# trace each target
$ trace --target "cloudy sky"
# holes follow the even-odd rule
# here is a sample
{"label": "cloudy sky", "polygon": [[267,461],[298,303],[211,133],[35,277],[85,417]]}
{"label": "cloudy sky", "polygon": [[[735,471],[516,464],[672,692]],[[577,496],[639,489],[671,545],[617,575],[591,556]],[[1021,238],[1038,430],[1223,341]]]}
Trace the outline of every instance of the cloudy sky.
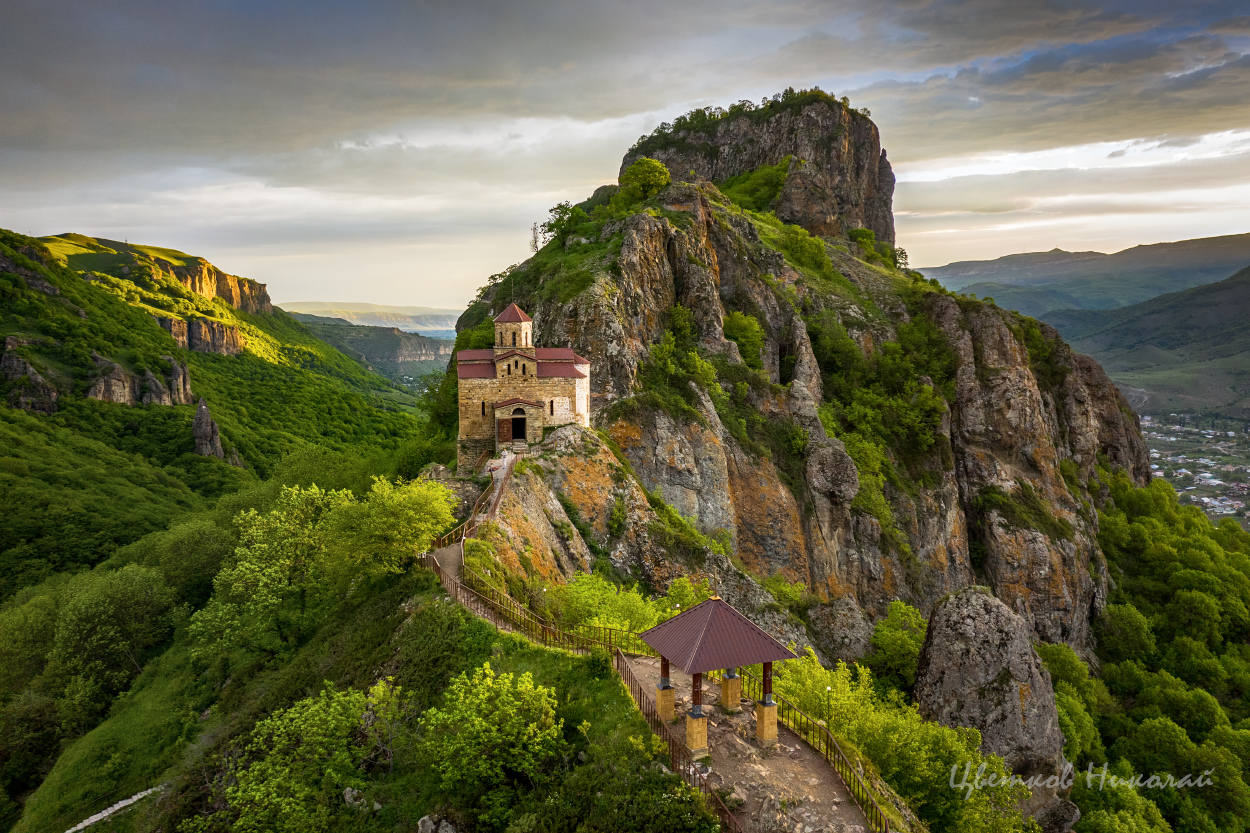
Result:
{"label": "cloudy sky", "polygon": [[760,98],[790,86],[819,86],[871,110],[900,181],[894,200],[900,241],[919,266],[1053,248],[1112,251],[1143,243],[1250,231],[1250,21],[1245,0],[857,0],[853,2],[714,0],[456,0],[452,2],[208,0],[6,0],[0,35],[0,226],[39,236],[69,231],[169,246],[205,256],[228,271],[267,282],[275,300],[346,300],[426,306],[463,306],[485,277],[527,256],[528,227],[560,199],[581,199],[614,176],[625,148],[656,124],[694,107]]}

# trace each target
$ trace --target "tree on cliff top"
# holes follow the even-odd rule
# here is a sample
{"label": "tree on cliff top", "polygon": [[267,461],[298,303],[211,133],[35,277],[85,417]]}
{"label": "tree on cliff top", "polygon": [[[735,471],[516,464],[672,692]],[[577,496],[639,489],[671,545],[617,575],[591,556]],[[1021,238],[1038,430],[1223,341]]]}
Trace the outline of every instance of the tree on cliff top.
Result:
{"label": "tree on cliff top", "polygon": [[642,158],[633,163],[620,177],[621,194],[628,193],[633,201],[643,201],[656,194],[671,182],[671,177],[666,167],[659,161],[648,158]]}

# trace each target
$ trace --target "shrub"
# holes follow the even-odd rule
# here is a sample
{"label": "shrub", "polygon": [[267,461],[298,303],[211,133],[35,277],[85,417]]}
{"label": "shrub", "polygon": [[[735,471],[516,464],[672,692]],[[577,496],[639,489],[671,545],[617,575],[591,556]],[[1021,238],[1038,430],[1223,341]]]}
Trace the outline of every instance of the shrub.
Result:
{"label": "shrub", "polygon": [[763,165],[754,170],[725,180],[719,186],[722,193],[740,206],[758,212],[768,211],[780,193],[787,178],[792,157],[788,155],[774,166]]}
{"label": "shrub", "polygon": [[474,814],[485,829],[501,829],[522,789],[543,782],[566,745],[562,735],[563,721],[556,719],[556,700],[552,689],[536,685],[530,672],[516,677],[510,673],[496,675],[488,662],[472,674],[456,677],[447,689],[444,707],[429,710],[421,719],[419,753],[429,762],[438,762],[440,796],[457,808]]}
{"label": "shrub", "polygon": [[876,624],[871,640],[872,652],[864,658],[863,664],[872,670],[875,680],[909,694],[914,687],[919,656],[927,630],[927,622],[917,609],[904,602],[895,600],[890,603],[887,616]]}
{"label": "shrub", "polygon": [[731,311],[724,319],[724,331],[725,337],[736,343],[747,366],[757,370],[762,368],[762,352],[765,341],[764,332],[757,319],[737,311]]}

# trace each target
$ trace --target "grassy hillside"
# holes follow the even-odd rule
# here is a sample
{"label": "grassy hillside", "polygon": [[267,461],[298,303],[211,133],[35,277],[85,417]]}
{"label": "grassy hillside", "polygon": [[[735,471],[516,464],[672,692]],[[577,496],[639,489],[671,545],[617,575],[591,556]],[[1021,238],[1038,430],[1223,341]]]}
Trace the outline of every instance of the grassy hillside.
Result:
{"label": "grassy hillside", "polygon": [[[103,560],[115,549],[165,526],[180,513],[204,508],[221,495],[267,475],[286,454],[314,445],[366,454],[388,453],[424,436],[425,419],[411,393],[370,372],[319,339],[286,313],[250,314],[188,290],[166,272],[141,268],[157,257],[170,263],[191,257],[173,250],[134,246],[118,254],[113,242],[65,235],[48,242],[0,230],[0,286],[0,341],[11,335],[24,342],[13,350],[59,392],[55,413],[45,416],[0,406],[0,430],[6,436],[0,454],[0,506],[7,519],[0,536],[0,600],[26,584],[60,570],[76,570]],[[193,406],[130,406],[96,401],[85,396],[98,372],[97,355],[141,377],[149,370],[161,378],[171,370],[169,359],[187,366],[194,395],[206,399],[227,453],[237,451],[245,469],[194,454]],[[248,342],[243,354],[230,356],[182,350],[152,316],[206,319],[238,328]],[[0,378],[0,403],[14,404],[27,382]]]}
{"label": "grassy hillside", "polygon": [[1244,269],[1226,280],[1162,296],[1125,308],[1103,311],[1059,310],[1044,316],[1075,348],[1096,358],[1130,396],[1138,409],[1148,412],[1213,411],[1241,418],[1250,417],[1250,329],[1246,325],[1246,314],[1250,307],[1250,269]]}
{"label": "grassy hillside", "polygon": [[1050,252],[1010,255],[990,261],[968,261],[920,270],[928,277],[937,279],[947,287],[983,297],[992,296],[999,305],[1036,317],[1057,309],[1112,309],[1142,302],[1157,296],[1217,281],[1250,264],[1250,233],[1139,246],[1108,255],[1096,252],[1067,252],[1057,249]]}

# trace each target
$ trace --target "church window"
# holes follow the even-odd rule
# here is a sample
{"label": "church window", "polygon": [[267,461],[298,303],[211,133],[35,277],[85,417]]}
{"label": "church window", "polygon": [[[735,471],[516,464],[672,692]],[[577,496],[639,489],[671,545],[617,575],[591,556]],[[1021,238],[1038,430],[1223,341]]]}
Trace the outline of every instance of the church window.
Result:
{"label": "church window", "polygon": [[482,401],[481,406],[481,415],[484,416],[486,415],[486,410],[485,406],[486,402]]}
{"label": "church window", "polygon": [[550,411],[550,415],[554,415],[555,408],[555,404],[554,400],[549,401]]}
{"label": "church window", "polygon": [[510,364],[508,367],[508,375],[512,375],[512,367]]}
{"label": "church window", "polygon": [[517,343],[516,332],[512,333],[512,346],[517,346]]}
{"label": "church window", "polygon": [[527,370],[526,369],[526,365],[522,364],[521,368],[522,372],[522,375],[526,375]]}

